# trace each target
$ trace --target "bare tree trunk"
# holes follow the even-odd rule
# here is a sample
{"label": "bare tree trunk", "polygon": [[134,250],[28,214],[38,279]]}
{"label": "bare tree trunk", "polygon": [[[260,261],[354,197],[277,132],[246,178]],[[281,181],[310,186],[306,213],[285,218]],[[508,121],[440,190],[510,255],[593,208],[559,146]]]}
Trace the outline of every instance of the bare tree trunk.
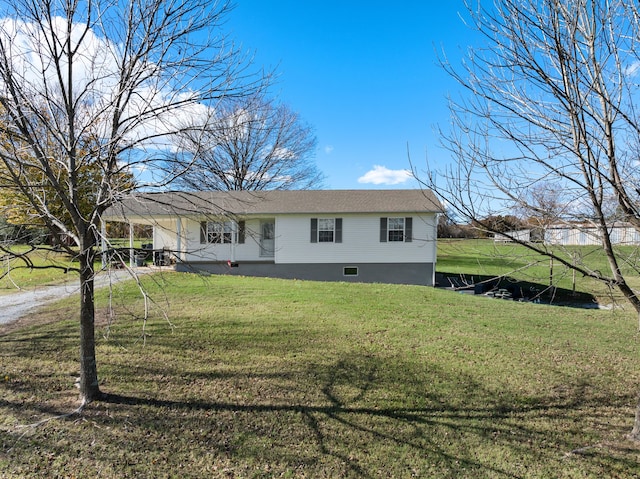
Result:
{"label": "bare tree trunk", "polygon": [[84,405],[100,398],[101,394],[99,387],[97,371],[95,347],[95,332],[94,327],[95,317],[94,294],[94,248],[84,248],[80,255],[80,378],[80,399]]}
{"label": "bare tree trunk", "polygon": [[[640,230],[640,191],[636,187],[640,173],[638,166],[640,122],[637,113],[639,84],[627,67],[640,61],[640,12],[636,1],[624,0],[597,1],[559,0],[503,0],[483,5],[474,1],[465,1],[468,11],[468,22],[485,41],[471,49],[459,68],[452,65],[443,57],[443,67],[468,92],[459,100],[451,100],[451,129],[440,132],[444,146],[455,155],[455,160],[437,174],[430,172],[428,186],[466,222],[497,232],[487,219],[501,213],[520,211],[525,221],[552,229],[575,228],[585,235],[594,230],[602,242],[602,252],[607,256],[609,271],[594,270],[588,261],[568,260],[570,252],[553,252],[546,245],[512,239],[564,266],[619,290],[640,315],[640,296],[626,281],[638,272],[628,268],[634,262],[623,249],[613,248],[618,242],[613,233],[615,224],[631,225]],[[640,398],[630,439],[640,442]],[[551,245],[557,241],[550,235]]]}
{"label": "bare tree trunk", "polygon": [[[631,432],[628,437],[630,439],[636,442],[640,443],[640,392],[638,395],[638,403],[636,409],[634,424]],[[640,323],[640,311],[638,311],[639,319],[639,325]]]}
{"label": "bare tree trunk", "polygon": [[[88,2],[37,0],[19,0],[0,3],[0,18],[21,20],[0,22],[0,202],[14,213],[21,224],[42,225],[52,234],[65,234],[80,246],[80,398],[84,404],[100,398],[95,349],[94,263],[101,214],[120,197],[138,187],[166,187],[183,168],[167,168],[167,164],[178,160],[175,153],[177,135],[190,128],[200,132],[223,98],[259,93],[268,83],[268,75],[250,72],[251,60],[227,40],[221,25],[231,6],[228,1],[180,0],[168,3],[162,0],[130,0],[126,2],[95,0]],[[142,184],[133,171],[142,168],[155,172]],[[64,246],[69,253],[76,255],[76,247]],[[188,126],[181,119],[190,118]]]}
{"label": "bare tree trunk", "polygon": [[640,393],[638,396],[638,404],[636,410],[634,425],[632,430],[628,437],[633,441],[640,442]]}
{"label": "bare tree trunk", "polygon": [[[616,285],[618,289],[631,304],[640,318],[640,299],[635,291],[628,284],[625,277],[621,272],[618,263],[618,259],[613,249],[609,236],[605,235],[603,248],[607,256]],[[638,394],[638,403],[636,407],[636,411],[633,428],[627,438],[640,443],[640,394]]]}

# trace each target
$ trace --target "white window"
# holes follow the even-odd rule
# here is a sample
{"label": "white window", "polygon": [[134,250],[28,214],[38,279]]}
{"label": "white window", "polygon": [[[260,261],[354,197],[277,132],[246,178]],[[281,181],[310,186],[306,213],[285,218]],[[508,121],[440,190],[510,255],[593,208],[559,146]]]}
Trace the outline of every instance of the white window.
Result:
{"label": "white window", "polygon": [[382,217],[380,220],[380,242],[412,242],[413,238],[413,232],[412,228],[413,224],[412,217]]}
{"label": "white window", "polygon": [[342,243],[342,218],[311,218],[311,237],[310,239],[311,243]]}
{"label": "white window", "polygon": [[205,235],[206,243],[213,244],[231,243],[233,234],[233,225],[231,221],[215,222],[210,221],[206,223],[206,233]]}
{"label": "white window", "polygon": [[401,217],[397,218],[391,217],[388,220],[388,242],[404,241],[405,235],[405,218]]}
{"label": "white window", "polygon": [[335,220],[332,218],[327,219],[319,218],[318,221],[318,242],[334,242],[335,226]]}

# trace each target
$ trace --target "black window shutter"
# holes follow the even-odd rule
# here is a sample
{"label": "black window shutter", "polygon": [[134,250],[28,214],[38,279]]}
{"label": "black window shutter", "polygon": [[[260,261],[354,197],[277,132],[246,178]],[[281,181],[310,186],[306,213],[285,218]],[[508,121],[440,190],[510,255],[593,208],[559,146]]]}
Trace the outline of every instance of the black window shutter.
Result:
{"label": "black window shutter", "polygon": [[240,245],[245,243],[246,228],[246,224],[244,220],[242,220],[238,222],[238,237],[237,241]]}
{"label": "black window shutter", "polygon": [[386,217],[382,217],[381,219],[380,217],[380,242],[387,242],[387,219]]}
{"label": "black window shutter", "polygon": [[318,219],[316,218],[311,218],[311,230],[310,239],[311,243],[317,243],[318,235],[317,228],[318,230]]}
{"label": "black window shutter", "polygon": [[412,242],[412,217],[406,217],[405,220],[405,242]]}
{"label": "black window shutter", "polygon": [[207,227],[207,223],[205,222],[201,222],[200,225],[200,244],[204,244],[207,243],[206,232]]}
{"label": "black window shutter", "polygon": [[336,218],[335,221],[335,243],[341,243],[342,241],[342,218]]}

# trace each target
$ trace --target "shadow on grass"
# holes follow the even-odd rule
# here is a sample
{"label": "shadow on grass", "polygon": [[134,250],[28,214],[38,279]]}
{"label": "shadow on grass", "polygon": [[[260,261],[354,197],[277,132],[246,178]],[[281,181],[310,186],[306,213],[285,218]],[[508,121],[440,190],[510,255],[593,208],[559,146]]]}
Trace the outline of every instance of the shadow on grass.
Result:
{"label": "shadow on grass", "polygon": [[[1,340],[13,344],[11,356],[0,356],[0,365],[8,366],[19,356],[28,372],[0,384],[0,416],[13,419],[0,428],[0,468],[15,472],[13,477],[204,477],[272,477],[276,476],[351,477],[633,477],[639,451],[603,445],[603,438],[622,438],[626,432],[619,417],[635,400],[632,394],[623,395],[576,368],[564,374],[548,374],[556,381],[528,394],[508,381],[509,373],[501,374],[502,381],[489,381],[481,366],[475,369],[434,359],[437,349],[414,359],[410,352],[385,349],[383,340],[376,352],[366,353],[355,343],[351,348],[360,352],[329,350],[319,355],[316,350],[322,343],[294,333],[285,343],[271,349],[254,339],[256,324],[241,342],[225,338],[206,342],[206,347],[218,352],[200,356],[198,345],[176,341],[177,334],[166,335],[166,344],[158,342],[154,354],[133,350],[103,361],[104,398],[88,407],[81,416],[74,416],[31,430],[7,426],[15,423],[28,424],[72,410],[76,396],[70,372],[77,368],[74,349],[54,351],[48,343],[49,326],[23,335]],[[65,322],[59,333],[70,335],[76,326]],[[41,363],[31,363],[37,355],[47,359]]]}
{"label": "shadow on grass", "polygon": [[[105,394],[103,400],[106,404],[154,410],[156,415],[171,411],[174,418],[190,417],[205,428],[207,415],[216,425],[216,431],[235,431],[218,442],[224,446],[219,450],[239,461],[251,455],[251,462],[285,464],[293,470],[301,465],[313,471],[329,462],[341,468],[339,476],[378,477],[380,471],[393,476],[437,472],[440,477],[458,477],[462,470],[478,477],[524,477],[526,469],[562,459],[564,454],[584,446],[588,436],[580,424],[596,418],[603,405],[622,407],[634,398],[590,397],[588,379],[572,385],[553,396],[532,398],[518,397],[505,391],[497,392],[486,389],[469,376],[433,370],[431,380],[451,386],[457,398],[453,400],[445,393],[432,389],[421,379],[409,386],[388,384],[390,364],[378,364],[369,357],[364,360],[374,365],[364,366],[362,358],[352,358],[328,366],[313,366],[303,377],[293,378],[303,383],[310,377],[323,379],[313,391],[306,389],[304,395],[313,398],[309,402],[264,397],[253,403],[153,398],[122,394]],[[631,458],[615,458],[593,452],[590,463],[579,466],[594,473],[617,475],[636,466]],[[240,375],[243,382],[265,379],[260,375]],[[167,430],[179,428],[170,418]],[[147,420],[141,418],[137,426],[143,428]],[[503,462],[496,458],[502,455],[510,458]],[[416,402],[415,407],[407,407],[406,402]],[[290,457],[286,451],[292,449],[296,452]],[[386,373],[381,373],[378,367],[386,367]],[[546,473],[554,473],[555,464]],[[540,464],[526,464],[540,459]],[[524,469],[513,467],[520,462]]]}
{"label": "shadow on grass", "polygon": [[[551,390],[551,394],[529,397],[503,389],[491,389],[464,373],[445,371],[438,367],[351,354],[325,364],[310,364],[303,370],[264,373],[259,366],[236,373],[173,371],[162,365],[147,365],[138,371],[138,382],[161,373],[174,379],[156,393],[107,392],[101,401],[90,406],[81,416],[53,423],[22,440],[17,433],[0,433],[4,453],[11,442],[10,460],[19,461],[55,456],[72,463],[74,457],[87,454],[91,459],[74,471],[81,476],[110,466],[114,476],[130,475],[163,477],[179,470],[182,477],[200,477],[208,469],[224,463],[230,476],[300,475],[330,477],[554,477],[560,468],[574,477],[634,477],[627,473],[637,466],[633,455],[596,448],[575,456],[565,454],[591,444],[599,434],[594,423],[608,424],[611,408],[625,408],[634,398],[596,394],[587,377]],[[43,415],[57,412],[38,401],[27,406],[30,418],[38,408]],[[4,401],[0,406],[19,415],[26,405]]]}
{"label": "shadow on grass", "polygon": [[[509,477],[518,477],[507,472],[471,459],[455,456],[443,450],[432,449],[428,451],[424,449],[422,434],[416,433],[414,441],[389,430],[378,430],[371,422],[382,420],[398,424],[412,425],[416,428],[433,424],[442,423],[444,418],[454,421],[473,415],[480,415],[496,420],[497,416],[487,411],[476,411],[462,410],[456,413],[445,408],[431,409],[405,409],[401,408],[383,409],[339,405],[317,406],[294,404],[283,405],[257,404],[248,405],[216,402],[189,402],[144,398],[114,394],[105,394],[102,400],[107,403],[131,406],[145,406],[180,411],[221,412],[256,415],[286,413],[292,413],[301,417],[300,422],[308,428],[309,436],[321,456],[331,456],[344,465],[348,471],[362,477],[378,477],[377,474],[370,474],[362,467],[353,450],[339,450],[334,447],[335,438],[325,432],[327,422],[334,422],[364,436],[372,436],[377,441],[394,443],[400,447],[407,447],[423,453],[435,454],[439,456],[438,461],[455,465],[455,469],[461,467],[496,472]],[[310,460],[297,457],[295,461],[307,464],[320,463],[317,459]],[[277,463],[282,460],[274,456],[268,460]],[[357,418],[368,417],[364,425]],[[379,463],[378,470],[384,470],[384,463]],[[501,411],[499,415],[503,418],[505,411]]]}

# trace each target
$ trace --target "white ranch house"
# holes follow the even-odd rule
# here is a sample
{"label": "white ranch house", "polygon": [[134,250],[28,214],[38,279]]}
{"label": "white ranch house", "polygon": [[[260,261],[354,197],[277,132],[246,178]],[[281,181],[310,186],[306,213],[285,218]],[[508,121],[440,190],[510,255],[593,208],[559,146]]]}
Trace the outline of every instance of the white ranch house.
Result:
{"label": "white ranch house", "polygon": [[154,256],[175,265],[176,271],[184,271],[315,280],[396,283],[430,285],[435,283],[437,223],[442,207],[432,192],[420,190],[299,190],[295,191],[225,192],[176,192],[137,194],[127,198],[111,208],[103,215],[103,222],[117,221],[153,226],[153,244]]}

